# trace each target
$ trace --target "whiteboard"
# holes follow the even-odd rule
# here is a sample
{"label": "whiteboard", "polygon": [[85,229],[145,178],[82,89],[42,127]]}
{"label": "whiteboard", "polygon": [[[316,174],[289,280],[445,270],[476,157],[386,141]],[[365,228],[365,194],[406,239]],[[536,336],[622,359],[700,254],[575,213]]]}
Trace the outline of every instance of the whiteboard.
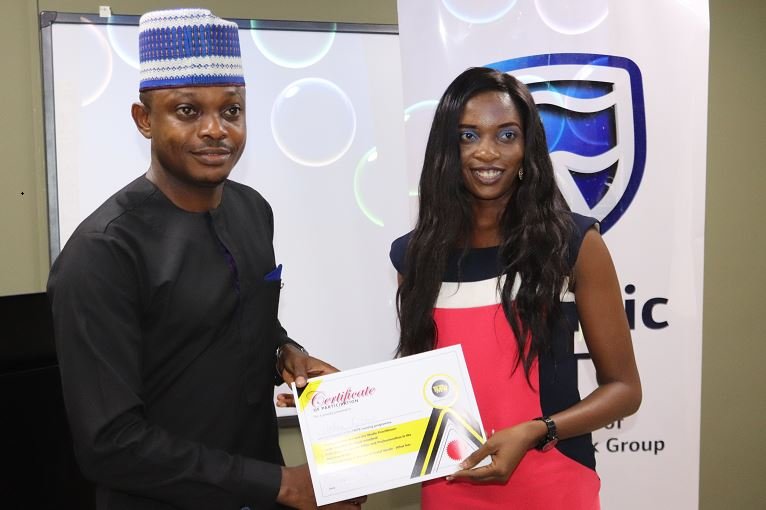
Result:
{"label": "whiteboard", "polygon": [[[409,229],[410,203],[404,153],[404,108],[401,94],[399,44],[395,26],[381,26],[238,21],[247,92],[247,148],[230,178],[256,188],[271,203],[275,217],[275,247],[277,262],[283,264],[284,285],[280,303],[280,318],[288,333],[314,355],[344,370],[392,358],[398,337],[395,309],[396,275],[387,258],[391,241]],[[46,136],[52,260],[79,223],[112,194],[149,169],[149,142],[137,132],[130,115],[130,106],[138,98],[137,17],[101,18],[57,13],[44,13],[50,23],[42,23],[46,120]]]}

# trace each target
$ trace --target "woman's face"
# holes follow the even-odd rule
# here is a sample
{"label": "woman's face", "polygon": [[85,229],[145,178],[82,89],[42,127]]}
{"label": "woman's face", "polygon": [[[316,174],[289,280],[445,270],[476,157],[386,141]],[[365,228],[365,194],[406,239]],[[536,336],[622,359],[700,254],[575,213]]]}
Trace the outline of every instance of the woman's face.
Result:
{"label": "woman's face", "polygon": [[518,174],[524,159],[524,133],[521,116],[508,94],[495,91],[488,91],[476,95],[466,102],[459,124],[461,162],[463,179],[466,187],[478,205],[496,205],[503,208],[512,194],[518,182]]}

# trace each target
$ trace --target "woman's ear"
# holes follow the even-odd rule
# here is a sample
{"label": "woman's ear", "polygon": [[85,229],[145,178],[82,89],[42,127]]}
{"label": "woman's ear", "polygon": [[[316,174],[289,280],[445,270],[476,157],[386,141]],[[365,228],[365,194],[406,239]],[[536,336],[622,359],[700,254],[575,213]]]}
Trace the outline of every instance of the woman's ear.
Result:
{"label": "woman's ear", "polygon": [[146,105],[140,102],[132,103],[131,110],[131,114],[138,130],[146,139],[151,139],[151,131],[150,108]]}

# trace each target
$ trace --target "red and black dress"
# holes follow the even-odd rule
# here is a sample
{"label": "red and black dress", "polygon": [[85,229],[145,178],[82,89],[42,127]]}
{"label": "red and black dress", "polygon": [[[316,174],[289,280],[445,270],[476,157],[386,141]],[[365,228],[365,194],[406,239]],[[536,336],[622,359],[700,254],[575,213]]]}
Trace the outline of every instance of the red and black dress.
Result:
{"label": "red and black dress", "polygon": [[[563,319],[552,335],[552,350],[534,361],[527,380],[522,366],[517,366],[518,347],[514,334],[504,315],[498,290],[500,267],[497,247],[470,249],[460,260],[460,252],[450,258],[434,310],[434,318],[437,329],[437,348],[461,343],[484,427],[488,434],[543,415],[552,415],[579,402],[577,363],[573,342],[578,317],[573,293],[567,292],[562,299]],[[473,509],[546,509],[591,510],[600,508],[599,499],[600,480],[596,473],[594,451],[590,433],[561,441],[549,452],[528,451],[506,484],[478,485],[467,483],[448,483],[442,479],[423,483],[422,508],[426,510],[452,508]],[[570,245],[570,263],[574,265],[585,232],[596,225],[595,219],[573,214],[577,227]],[[406,248],[410,238],[408,234],[392,242],[391,259],[397,271],[403,274]]]}

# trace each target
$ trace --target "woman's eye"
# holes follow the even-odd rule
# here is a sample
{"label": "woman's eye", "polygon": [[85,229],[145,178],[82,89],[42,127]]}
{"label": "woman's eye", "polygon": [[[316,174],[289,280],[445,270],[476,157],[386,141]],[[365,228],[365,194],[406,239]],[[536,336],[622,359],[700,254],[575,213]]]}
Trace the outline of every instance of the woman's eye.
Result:
{"label": "woman's eye", "polygon": [[511,130],[506,130],[508,131],[502,131],[499,136],[501,140],[503,140],[507,141],[512,140],[516,138],[516,134],[515,132]]}
{"label": "woman's eye", "polygon": [[460,140],[465,142],[469,142],[473,141],[477,138],[475,133],[474,133],[470,131],[464,131],[460,133]]}

